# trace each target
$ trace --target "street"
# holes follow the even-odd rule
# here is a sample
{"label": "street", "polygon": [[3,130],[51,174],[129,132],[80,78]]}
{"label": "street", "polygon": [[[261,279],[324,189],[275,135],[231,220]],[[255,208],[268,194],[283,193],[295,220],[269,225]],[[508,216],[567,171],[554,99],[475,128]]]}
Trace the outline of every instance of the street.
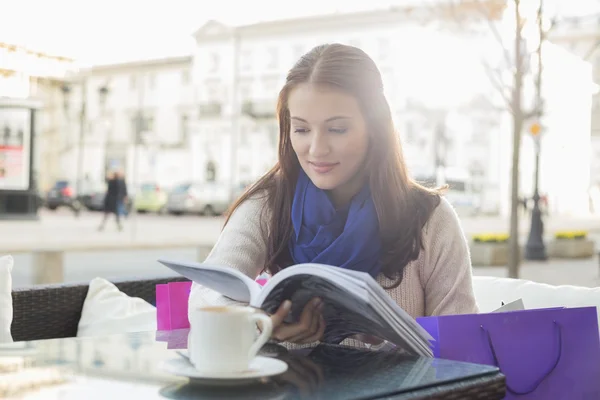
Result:
{"label": "street", "polygon": [[[0,254],[14,253],[15,265],[13,273],[14,287],[29,286],[32,281],[32,255],[22,251],[54,246],[65,249],[77,243],[79,250],[67,253],[65,260],[65,282],[86,282],[97,276],[108,278],[139,278],[145,276],[171,275],[170,270],[155,261],[159,258],[196,260],[197,244],[213,245],[225,220],[221,217],[150,215],[138,215],[135,223],[132,216],[125,221],[125,229],[120,233],[112,219],[101,233],[96,229],[102,217],[101,213],[83,213],[78,219],[66,210],[52,212],[44,210],[39,221],[0,221],[0,229],[2,240],[0,244]],[[552,260],[546,263],[523,263],[521,276],[525,279],[552,284],[569,284],[587,286],[599,285],[598,272],[598,259],[566,261]],[[587,229],[595,239],[600,233],[600,218],[595,216],[583,219],[561,218],[547,220],[546,233],[562,229]],[[482,232],[505,232],[507,224],[503,219],[489,217],[462,218],[461,222],[467,236]],[[506,269],[501,267],[483,268],[474,265],[474,274],[479,275],[506,276]],[[127,250],[128,244],[160,244],[182,242],[178,248],[157,248]],[[94,251],[92,246],[99,244],[117,247],[110,251]],[[527,223],[525,219],[522,226],[522,240],[526,239]],[[85,250],[86,245],[90,245],[90,250]]]}

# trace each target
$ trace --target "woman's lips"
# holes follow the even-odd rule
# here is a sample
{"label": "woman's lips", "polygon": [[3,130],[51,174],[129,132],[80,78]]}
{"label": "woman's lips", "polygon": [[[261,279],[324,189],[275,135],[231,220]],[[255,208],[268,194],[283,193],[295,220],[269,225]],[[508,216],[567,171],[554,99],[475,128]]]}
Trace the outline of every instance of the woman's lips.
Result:
{"label": "woman's lips", "polygon": [[316,162],[315,162],[309,162],[311,169],[317,173],[321,174],[325,174],[329,172],[335,168],[339,163]]}

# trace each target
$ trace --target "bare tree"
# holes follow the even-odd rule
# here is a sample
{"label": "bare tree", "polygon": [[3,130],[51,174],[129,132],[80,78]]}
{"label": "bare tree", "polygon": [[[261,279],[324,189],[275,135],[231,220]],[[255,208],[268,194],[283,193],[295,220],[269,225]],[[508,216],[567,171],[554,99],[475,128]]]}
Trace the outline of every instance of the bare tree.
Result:
{"label": "bare tree", "polygon": [[[521,256],[519,233],[519,212],[520,179],[519,170],[521,151],[522,131],[528,120],[541,117],[543,110],[543,103],[541,99],[541,55],[542,45],[554,23],[548,28],[544,28],[541,1],[537,21],[539,28],[539,44],[536,50],[538,62],[538,67],[534,74],[531,68],[532,53],[527,48],[523,32],[528,20],[522,13],[523,0],[458,0],[444,5],[442,19],[456,25],[464,32],[475,33],[475,27],[484,23],[499,46],[502,56],[500,65],[492,65],[489,60],[482,58],[482,64],[491,84],[499,96],[501,104],[496,104],[493,99],[488,100],[492,107],[509,111],[512,118],[512,149],[510,211],[510,229],[508,271],[509,277],[518,279]],[[508,7],[512,13],[506,17],[511,17],[514,28],[512,45],[508,45],[500,32],[498,24]],[[527,78],[533,78],[536,89],[536,100],[528,102],[524,100],[524,89]]]}

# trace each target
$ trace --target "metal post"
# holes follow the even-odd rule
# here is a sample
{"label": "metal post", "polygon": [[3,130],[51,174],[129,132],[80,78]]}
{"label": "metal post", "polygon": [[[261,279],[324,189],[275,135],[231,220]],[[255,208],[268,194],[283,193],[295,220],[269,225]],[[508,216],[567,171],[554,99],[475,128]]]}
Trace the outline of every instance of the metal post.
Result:
{"label": "metal post", "polygon": [[[541,131],[535,137],[535,171],[534,186],[533,205],[531,217],[531,226],[525,250],[525,258],[528,260],[537,260],[542,261],[547,260],[546,250],[543,237],[544,231],[544,227],[539,204],[540,199],[539,190],[540,155],[541,147]],[[537,54],[538,62],[538,73],[536,79],[537,114],[539,119],[542,114],[542,98],[541,93],[543,60],[542,59],[542,46],[544,38],[543,23],[543,0],[539,0],[538,16],[539,42]]]}
{"label": "metal post", "polygon": [[238,151],[238,137],[240,112],[239,95],[239,81],[240,47],[240,37],[238,29],[234,29],[233,38],[233,58],[234,56],[233,69],[232,96],[232,115],[230,153],[230,182],[229,195],[230,201],[233,201],[236,191],[235,185],[236,183],[236,175]]}
{"label": "metal post", "polygon": [[536,144],[535,167],[535,177],[532,214],[531,217],[531,225],[525,251],[525,258],[528,260],[537,260],[542,261],[547,260],[546,248],[543,240],[544,228],[540,207],[539,180],[540,158],[540,150],[539,137]]}
{"label": "metal post", "polygon": [[76,187],[74,208],[76,215],[78,215],[81,207],[80,201],[82,188],[82,182],[84,158],[85,136],[85,129],[87,109],[87,79],[84,77],[81,82],[81,93],[82,99],[81,108],[79,114],[79,130],[78,151],[78,155],[76,176],[75,189]]}
{"label": "metal post", "polygon": [[435,151],[434,154],[435,160],[434,164],[435,168],[434,173],[435,173],[436,187],[440,187],[446,185],[446,179],[445,174],[447,145],[446,136],[446,123],[447,117],[446,112],[442,112],[440,116],[434,132],[434,147]]}
{"label": "metal post", "polygon": [[[142,141],[142,132],[144,128],[143,103],[145,80],[145,75],[141,74],[138,83],[138,103],[134,136],[133,163],[133,172],[132,177],[133,181],[131,187],[136,191],[135,196],[140,196],[139,177],[139,170],[138,166],[139,162],[138,157],[138,148]],[[132,201],[131,214],[132,212],[131,227],[131,240],[135,242],[137,231],[138,213],[135,204],[135,200],[130,197],[130,201]]]}

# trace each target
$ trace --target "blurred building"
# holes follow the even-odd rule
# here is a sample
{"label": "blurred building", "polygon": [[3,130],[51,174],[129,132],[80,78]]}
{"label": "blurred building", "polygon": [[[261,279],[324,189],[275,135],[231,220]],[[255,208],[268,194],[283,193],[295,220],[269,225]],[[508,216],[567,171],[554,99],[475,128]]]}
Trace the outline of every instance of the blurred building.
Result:
{"label": "blurred building", "polygon": [[[564,20],[557,24],[551,35],[551,41],[564,48],[570,53],[591,64],[592,68],[593,79],[596,84],[600,86],[600,13],[578,17],[572,17]],[[596,186],[600,186],[600,92],[596,91],[593,97],[591,112],[591,183]]]}
{"label": "blurred building", "polygon": [[65,80],[63,90],[64,120],[64,135],[60,148],[61,155],[60,168],[63,174],[62,178],[75,182],[78,178],[92,184],[104,181],[106,171],[119,169],[125,172],[129,182],[175,183],[173,177],[188,178],[191,162],[189,151],[189,127],[195,115],[194,91],[191,81],[191,57],[184,56],[154,60],[147,60],[109,65],[101,65],[79,71]]}
{"label": "blurred building", "polygon": [[75,69],[74,60],[64,57],[46,54],[18,45],[0,42],[0,97],[6,97],[16,99],[32,99],[40,101],[43,108],[38,111],[37,126],[36,132],[37,136],[35,150],[37,154],[35,161],[37,171],[33,171],[40,189],[50,185],[52,181],[60,172],[57,161],[61,154],[52,150],[57,142],[60,142],[62,125],[62,101],[61,92],[62,82],[66,75]]}
{"label": "blurred building", "polygon": [[[436,21],[453,17],[458,10],[424,7],[397,7],[381,10],[321,15],[232,27],[212,20],[195,32],[197,47],[193,59],[193,79],[199,102],[199,113],[195,132],[194,159],[200,164],[216,165],[219,179],[228,182],[252,181],[266,171],[276,159],[279,130],[275,114],[277,95],[285,80],[286,73],[301,56],[317,44],[337,42],[360,47],[375,60],[383,76],[386,94],[394,115],[410,168],[417,177],[427,177],[434,174],[439,161],[438,137],[440,129],[444,130],[445,143],[443,164],[479,197],[494,190],[492,212],[497,211],[499,182],[494,189],[487,186],[490,167],[489,162],[493,149],[490,138],[499,128],[497,112],[488,106],[474,110],[455,111],[468,103],[476,101],[483,93],[481,87],[489,84],[481,70],[480,60],[463,38],[436,31]],[[491,18],[501,18],[502,2],[492,2]],[[472,15],[480,10],[471,10]]]}
{"label": "blurred building", "polygon": [[[73,74],[52,94],[54,109],[59,111],[60,137],[45,147],[52,176],[74,181],[78,178],[101,182],[107,169],[124,168],[129,182],[151,181],[167,187],[183,181],[213,181],[234,187],[255,180],[276,162],[279,130],[275,113],[277,97],[287,72],[300,56],[318,44],[337,42],[361,47],[375,60],[383,76],[385,89],[412,174],[423,181],[441,177],[453,186],[454,201],[480,211],[507,214],[509,207],[512,130],[510,113],[494,101],[499,95],[481,66],[482,53],[501,54],[487,26],[480,30],[488,35],[466,35],[448,27],[456,24],[457,13],[466,24],[470,9],[409,6],[381,10],[321,15],[232,27],[211,20],[195,32],[196,48],[190,56],[99,66]],[[544,95],[548,104],[542,155],[541,191],[548,195],[552,212],[580,213],[589,183],[589,157],[578,157],[588,150],[590,132],[589,115],[591,107],[589,64],[551,45],[547,53]],[[520,168],[522,196],[530,196],[533,188],[533,145],[525,134]],[[501,19],[504,1],[489,1],[493,19]],[[440,28],[439,20],[453,19],[454,23]],[[532,92],[526,92],[525,99],[532,100]],[[470,12],[479,15],[479,8]]]}
{"label": "blurred building", "polygon": [[[463,188],[465,195],[458,202],[468,202],[480,211],[507,214],[509,210],[512,130],[510,114],[506,106],[501,110],[489,100],[499,96],[483,70],[481,60],[482,54],[501,53],[488,27],[481,28],[482,35],[466,35],[445,25],[443,30],[435,29],[440,18],[455,18],[457,12],[446,15],[423,8],[398,7],[385,10],[316,16],[231,27],[215,21],[208,22],[195,33],[197,47],[193,59],[193,78],[201,111],[196,127],[200,141],[194,149],[196,160],[208,160],[215,163],[221,180],[236,182],[243,178],[254,179],[275,161],[278,130],[274,114],[277,94],[284,82],[285,74],[300,56],[314,46],[323,43],[340,42],[360,47],[374,59],[381,71],[408,162],[414,176],[428,178],[438,175],[441,167],[459,192]],[[542,162],[542,192],[549,197],[552,212],[573,214],[587,211],[583,204],[589,184],[589,157],[577,157],[589,147],[589,128],[586,124],[590,98],[590,76],[585,62],[561,53],[558,48],[549,48],[544,58],[547,65],[544,93],[548,105]],[[534,156],[530,138],[525,134],[521,164],[521,187],[523,197],[532,194]],[[571,79],[570,97],[564,97],[566,88],[556,76],[560,72]],[[527,91],[524,100],[526,104],[531,103],[533,92]],[[569,137],[561,132],[569,129]],[[504,8],[497,2],[498,11]]]}

